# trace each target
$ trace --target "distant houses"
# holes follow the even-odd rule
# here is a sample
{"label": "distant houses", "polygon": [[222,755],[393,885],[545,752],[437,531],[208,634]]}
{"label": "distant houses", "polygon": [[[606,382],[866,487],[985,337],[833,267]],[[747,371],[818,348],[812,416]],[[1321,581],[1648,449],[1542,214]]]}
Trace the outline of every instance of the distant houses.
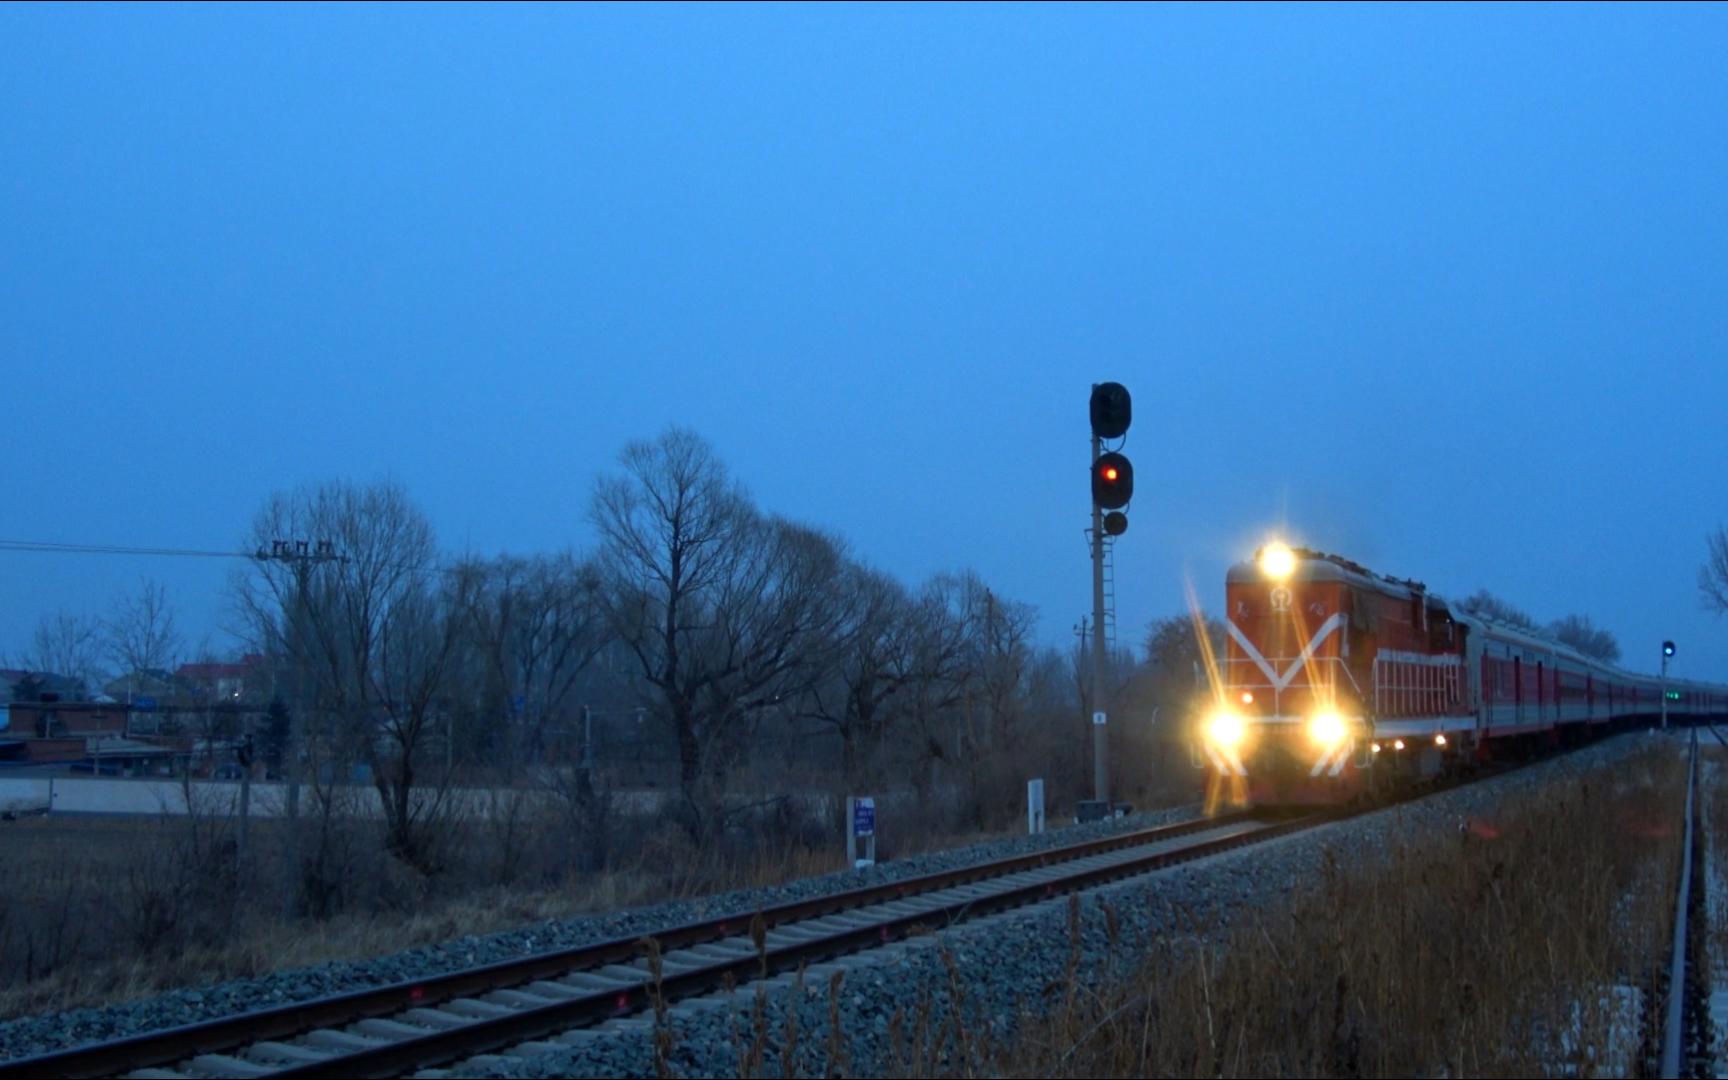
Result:
{"label": "distant houses", "polygon": [[104,695],[118,702],[129,703],[140,700],[151,701],[174,701],[190,692],[190,687],[173,672],[160,668],[142,668],[111,679],[102,687]]}
{"label": "distant houses", "polygon": [[116,775],[147,775],[167,772],[177,763],[206,774],[230,763],[242,736],[261,729],[271,693],[265,656],[250,654],[235,662],[205,661],[183,664],[172,672],[159,668],[140,669],[109,680],[97,695],[89,695],[82,681],[51,673],[0,668],[0,768],[65,768]]}
{"label": "distant houses", "polygon": [[202,703],[217,702],[236,702],[265,693],[269,672],[266,658],[260,654],[247,654],[236,662],[202,662],[182,664],[175,673],[175,678],[188,687],[193,698]]}

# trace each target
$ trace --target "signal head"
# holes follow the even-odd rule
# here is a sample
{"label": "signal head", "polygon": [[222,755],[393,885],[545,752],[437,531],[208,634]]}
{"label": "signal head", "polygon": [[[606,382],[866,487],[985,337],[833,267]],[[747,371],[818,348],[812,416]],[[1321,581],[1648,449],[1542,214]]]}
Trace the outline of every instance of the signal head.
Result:
{"label": "signal head", "polygon": [[1117,510],[1129,503],[1133,493],[1133,470],[1130,461],[1122,454],[1111,452],[1100,455],[1094,463],[1092,470],[1092,487],[1094,503],[1107,510]]}
{"label": "signal head", "polygon": [[1664,657],[1671,657],[1675,654],[1676,648],[1674,642],[1670,640],[1663,642],[1662,650]]}
{"label": "signal head", "polygon": [[1090,417],[1093,434],[1101,439],[1113,439],[1121,437],[1131,424],[1131,398],[1126,388],[1119,383],[1107,382],[1093,385],[1090,400]]}

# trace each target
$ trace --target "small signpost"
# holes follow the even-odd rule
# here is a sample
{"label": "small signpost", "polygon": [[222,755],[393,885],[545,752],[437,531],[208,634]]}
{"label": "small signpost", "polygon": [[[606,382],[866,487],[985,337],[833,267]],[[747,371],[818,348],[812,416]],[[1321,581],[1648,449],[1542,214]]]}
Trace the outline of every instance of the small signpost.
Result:
{"label": "small signpost", "polygon": [[157,704],[156,700],[152,697],[148,696],[140,696],[135,699],[133,705],[134,709],[141,711],[152,711],[156,708]]}
{"label": "small signpost", "polygon": [[1036,835],[1044,833],[1046,824],[1044,794],[1044,783],[1041,778],[1028,781],[1027,787],[1028,821],[1029,835]]}
{"label": "small signpost", "polygon": [[847,802],[847,848],[848,858],[857,870],[874,865],[876,861],[875,828],[876,827],[874,797],[848,797]]}

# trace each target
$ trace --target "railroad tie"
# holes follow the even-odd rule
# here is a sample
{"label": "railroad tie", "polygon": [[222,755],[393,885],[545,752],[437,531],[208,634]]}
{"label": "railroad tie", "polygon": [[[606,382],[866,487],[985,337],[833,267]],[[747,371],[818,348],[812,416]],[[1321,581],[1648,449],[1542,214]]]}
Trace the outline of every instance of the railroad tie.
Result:
{"label": "railroad tie", "polygon": [[253,1078],[267,1076],[278,1070],[271,1067],[228,1055],[218,1054],[208,1054],[193,1058],[187,1064],[198,1073],[213,1077],[231,1077],[237,1080],[249,1080]]}

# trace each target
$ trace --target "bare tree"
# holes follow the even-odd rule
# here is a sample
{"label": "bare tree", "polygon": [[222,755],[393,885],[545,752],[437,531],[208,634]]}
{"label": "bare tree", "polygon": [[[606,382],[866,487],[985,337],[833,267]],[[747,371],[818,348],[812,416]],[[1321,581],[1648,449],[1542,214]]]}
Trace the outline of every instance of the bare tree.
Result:
{"label": "bare tree", "polygon": [[971,573],[965,579],[966,620],[969,632],[969,682],[976,692],[975,700],[983,709],[974,735],[982,752],[1011,751],[1018,736],[1032,660],[1031,635],[1036,622],[1036,610],[1031,605],[1002,598]]}
{"label": "bare tree", "polygon": [[1460,602],[1459,607],[1467,613],[1530,631],[1540,631],[1540,624],[1525,612],[1511,604],[1502,600],[1485,589],[1479,589],[1476,593]]}
{"label": "bare tree", "polygon": [[[367,763],[385,813],[389,848],[412,862],[424,856],[430,830],[423,828],[438,802],[415,797],[432,742],[443,733],[437,722],[444,681],[463,622],[440,578],[433,528],[399,485],[388,482],[362,487],[339,481],[270,498],[254,520],[252,542],[262,552],[281,539],[329,542],[332,558],[259,559],[235,584],[236,601],[268,650],[286,655],[306,679],[308,693],[297,700],[303,743],[326,741],[334,745],[308,751],[337,762],[352,757]],[[449,781],[447,768],[439,778],[437,792]]]}
{"label": "bare tree", "polygon": [[1595,627],[1587,616],[1572,614],[1543,625],[1522,610],[1483,589],[1457,604],[1463,611],[1561,642],[1588,656],[1612,663],[1620,658],[1620,649],[1614,635],[1605,629]]}
{"label": "bare tree", "polygon": [[981,824],[989,803],[1004,792],[991,790],[1005,766],[1012,764],[1028,730],[1027,707],[1037,657],[1029,642],[1035,613],[1030,606],[1000,598],[972,572],[939,575],[926,585],[920,600],[917,682],[912,689],[912,718],[920,735],[920,767],[913,772],[914,783],[933,786],[944,773],[961,781],[970,825]]}
{"label": "bare tree", "polygon": [[[1185,613],[1154,620],[1148,625],[1145,643],[1146,663],[1156,673],[1193,684],[1195,664],[1203,664],[1203,651],[1195,616]],[[1216,618],[1202,615],[1198,617],[1206,632],[1212,655],[1223,656],[1226,633],[1222,622]]]}
{"label": "bare tree", "polygon": [[1572,647],[1584,655],[1610,663],[1618,662],[1621,656],[1621,650],[1614,635],[1608,630],[1595,627],[1588,617],[1574,614],[1566,616],[1551,623],[1547,629],[1548,634],[1560,642]]}
{"label": "bare tree", "polygon": [[694,834],[714,819],[719,775],[765,709],[782,709],[815,678],[816,654],[832,637],[839,613],[825,584],[840,573],[838,546],[817,531],[760,515],[704,440],[689,430],[673,428],[652,442],[632,442],[619,456],[624,473],[599,480],[589,513],[601,536],[602,593],[611,627],[630,653],[676,743],[686,828]]}
{"label": "bare tree", "polygon": [[843,776],[855,786],[868,782],[865,765],[882,745],[899,711],[896,707],[908,686],[920,677],[918,608],[899,583],[881,573],[853,563],[833,583],[842,612],[833,651],[835,661],[812,687],[803,715],[829,726],[841,739]]}
{"label": "bare tree", "polygon": [[939,574],[923,585],[910,612],[913,675],[902,696],[914,738],[896,741],[894,758],[909,771],[914,786],[923,791],[935,786],[944,768],[961,764],[965,706],[971,678],[969,624],[967,618],[968,581],[963,575]]}
{"label": "bare tree", "polygon": [[606,642],[599,593],[599,575],[593,566],[566,554],[525,559],[509,557],[464,566],[457,576],[460,597],[480,665],[477,681],[486,687],[480,711],[509,719],[510,740],[492,749],[503,758],[496,764],[515,766],[526,753],[542,751],[547,724],[571,721],[577,683]]}
{"label": "bare tree", "polygon": [[[421,861],[452,776],[455,761],[447,749],[441,760],[425,752],[431,742],[449,739],[451,731],[446,677],[463,634],[465,613],[444,583],[421,581],[395,599],[388,617],[379,622],[377,663],[373,669],[373,689],[379,721],[377,734],[361,745],[386,814],[392,850],[415,862]],[[433,783],[424,783],[423,770],[432,774]]]}
{"label": "bare tree", "polygon": [[175,614],[161,582],[141,578],[137,592],[121,594],[111,605],[108,617],[103,620],[108,656],[126,678],[145,671],[164,672],[172,667],[182,648],[182,642],[175,625]]}
{"label": "bare tree", "polygon": [[33,673],[59,675],[76,683],[78,696],[86,696],[102,683],[100,658],[102,651],[101,624],[96,620],[62,610],[40,617],[29,648],[16,661],[17,665]]}
{"label": "bare tree", "polygon": [[1698,579],[1701,599],[1705,608],[1720,615],[1728,612],[1728,529],[1718,525],[1716,530],[1706,536],[1707,556],[1699,571]]}

